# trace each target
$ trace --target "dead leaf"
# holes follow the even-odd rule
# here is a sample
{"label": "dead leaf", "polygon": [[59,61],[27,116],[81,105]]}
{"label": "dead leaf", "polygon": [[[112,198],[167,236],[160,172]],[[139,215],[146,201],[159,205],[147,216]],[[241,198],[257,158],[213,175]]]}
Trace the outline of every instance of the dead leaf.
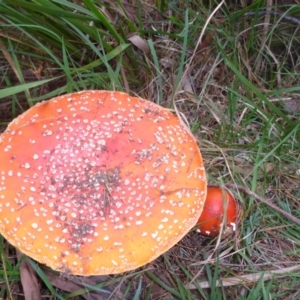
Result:
{"label": "dead leaf", "polygon": [[40,64],[39,68],[35,70],[31,70],[38,80],[41,80],[42,78],[41,74],[42,74],[43,69],[44,71],[44,65],[42,64]]}
{"label": "dead leaf", "polygon": [[284,105],[285,110],[291,113],[300,113],[300,98],[297,97],[293,97],[293,98],[283,101]]}
{"label": "dead leaf", "polygon": [[181,88],[185,91],[189,93],[194,94],[194,90],[192,85],[191,78],[187,72],[181,79]]}
{"label": "dead leaf", "polygon": [[[40,300],[41,298],[40,289],[36,274],[34,270],[30,264],[28,262],[26,258],[25,258],[21,264],[19,269],[20,273],[20,276],[24,294],[25,300]],[[20,260],[22,256],[21,252],[17,250],[17,256],[18,260]]]}
{"label": "dead leaf", "polygon": [[[86,277],[76,276],[68,278],[69,277],[63,277],[59,274],[52,272],[49,270],[44,270],[44,272],[47,276],[52,285],[59,289],[70,293],[75,292],[79,290],[84,289],[84,284],[94,286],[102,282],[108,281],[113,278],[108,275],[94,276]],[[109,292],[109,293],[98,291],[90,291],[80,295],[82,297],[87,300],[122,300],[128,300],[134,298],[134,289],[127,292],[127,296],[125,299],[124,294],[127,287],[127,281],[120,280],[120,282],[116,282],[108,285],[102,289]]]}
{"label": "dead leaf", "polygon": [[[67,278],[62,277],[60,274],[57,274],[47,270],[44,270],[44,272],[48,278],[52,285],[61,290],[71,293],[75,292],[84,288],[81,286],[73,282]],[[87,300],[106,300],[109,295],[110,294],[105,294],[105,295],[92,292],[87,292],[83,294],[80,296]],[[86,283],[91,284],[91,282],[86,282],[87,280],[88,279],[84,280]]]}
{"label": "dead leaf", "polygon": [[137,34],[131,35],[133,36],[128,37],[128,40],[143,52],[146,54],[150,51],[149,45],[148,44],[145,40],[138,35]]}

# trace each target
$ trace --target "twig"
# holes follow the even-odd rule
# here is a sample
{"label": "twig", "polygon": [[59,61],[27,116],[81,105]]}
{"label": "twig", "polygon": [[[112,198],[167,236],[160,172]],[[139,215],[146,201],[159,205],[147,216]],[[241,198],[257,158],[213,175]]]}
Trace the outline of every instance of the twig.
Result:
{"label": "twig", "polygon": [[258,195],[249,189],[248,187],[236,185],[237,184],[226,184],[226,187],[235,188],[243,191],[254,198],[265,204],[281,214],[286,218],[291,221],[300,226],[300,220],[294,216],[289,213],[278,207],[269,200],[266,199]]}
{"label": "twig", "polygon": [[[188,76],[191,65],[198,51],[198,49],[201,44],[202,43],[206,28],[207,28],[209,23],[218,10],[219,10],[224,3],[226,1],[222,0],[213,11],[208,18],[205,23],[203,28],[202,29],[199,37],[193,52],[189,61],[185,67],[185,69],[178,83],[172,96],[173,100],[173,104],[175,112],[184,128],[190,133],[191,132],[189,126],[183,122],[175,100],[175,95],[178,91],[179,87],[183,86],[182,85],[183,80],[185,80]],[[194,137],[192,134],[190,135]]]}
{"label": "twig", "polygon": [[[205,31],[208,26],[209,23],[215,14],[221,7],[224,3],[224,0],[222,0],[213,11],[208,18],[205,23],[203,28],[202,28],[201,32],[191,57],[188,64],[186,65],[185,70],[183,73],[182,78],[186,77],[190,69],[191,64],[197,53],[199,47],[203,41],[203,36],[204,38]],[[177,90],[181,83],[181,79],[176,89],[175,94],[177,91]]]}
{"label": "twig", "polygon": [[[268,28],[270,24],[270,18],[271,18],[269,14],[266,14],[264,17],[263,31],[262,32],[260,40],[260,49],[258,53],[258,57],[256,60],[254,70],[256,75],[259,72],[262,66],[263,56],[263,50],[267,43],[268,32]],[[272,0],[267,0],[266,3],[266,10],[267,12],[271,10],[272,2]]]}
{"label": "twig", "polygon": [[[257,282],[262,279],[264,281],[272,279],[275,276],[285,275],[288,273],[290,273],[300,269],[300,265],[295,265],[297,266],[289,267],[277,270],[263,271],[259,273],[250,274],[237,276],[235,277],[218,279],[215,286],[218,287],[222,286],[222,287],[226,286],[243,285],[251,284]],[[211,288],[211,286],[210,282],[206,281],[204,282],[197,282],[197,286],[200,286],[200,288]],[[190,289],[196,289],[196,285],[192,284],[190,284],[186,286]]]}
{"label": "twig", "polygon": [[257,11],[259,12],[252,11],[246,12],[243,16],[247,17],[248,16],[253,16],[257,15],[260,16],[264,16],[268,14],[269,15],[278,16],[282,19],[288,21],[297,25],[300,25],[300,19],[292,16],[287,15],[284,13],[279,12],[275,11],[268,11],[265,10],[261,11]]}

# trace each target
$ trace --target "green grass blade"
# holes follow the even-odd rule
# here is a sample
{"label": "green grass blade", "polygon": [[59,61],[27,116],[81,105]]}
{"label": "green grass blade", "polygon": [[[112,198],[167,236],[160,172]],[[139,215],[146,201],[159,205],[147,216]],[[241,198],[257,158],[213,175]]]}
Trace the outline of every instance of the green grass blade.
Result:
{"label": "green grass blade", "polygon": [[57,299],[61,300],[65,300],[64,299],[61,295],[57,294],[54,288],[50,282],[48,278],[42,270],[33,260],[28,257],[27,258],[27,259],[30,264],[41,279],[47,287],[49,291],[50,291],[53,296],[57,297]]}
{"label": "green grass blade", "polygon": [[23,92],[31,88],[37,87],[41,85],[45,84],[54,80],[58,78],[59,77],[55,78],[54,78],[42,80],[24,84],[19,85],[0,90],[0,99],[6,97],[11,96],[18,93]]}
{"label": "green grass blade", "polygon": [[109,31],[114,38],[120,43],[124,43],[124,41],[123,39],[118,33],[107,18],[102,12],[101,10],[97,8],[91,0],[83,0],[83,2],[90,10],[94,15],[96,19],[102,23]]}

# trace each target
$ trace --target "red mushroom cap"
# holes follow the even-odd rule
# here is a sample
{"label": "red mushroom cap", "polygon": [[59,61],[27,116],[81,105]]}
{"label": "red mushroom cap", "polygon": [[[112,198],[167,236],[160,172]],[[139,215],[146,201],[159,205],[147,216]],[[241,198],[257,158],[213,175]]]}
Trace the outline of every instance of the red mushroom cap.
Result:
{"label": "red mushroom cap", "polygon": [[[197,224],[198,230],[201,234],[213,237],[218,236],[223,225],[223,234],[227,234],[232,232],[236,230],[237,225],[238,211],[238,206],[232,194],[228,190],[217,187],[207,187],[207,194],[203,210]],[[227,213],[224,216],[224,211]],[[224,222],[224,225],[221,224]]]}
{"label": "red mushroom cap", "polygon": [[81,275],[112,274],[134,269],[151,261],[174,245],[195,225],[202,211],[206,195],[206,179],[201,155],[194,139],[171,112],[148,101],[132,97],[124,93],[107,91],[84,91],[59,97],[37,104],[12,122],[0,137],[0,231],[9,242],[31,257],[59,271]]}

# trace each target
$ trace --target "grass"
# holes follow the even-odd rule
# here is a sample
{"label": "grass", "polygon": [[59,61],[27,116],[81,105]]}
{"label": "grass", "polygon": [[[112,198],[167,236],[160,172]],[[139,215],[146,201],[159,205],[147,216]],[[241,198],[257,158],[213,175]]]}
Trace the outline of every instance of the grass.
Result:
{"label": "grass", "polygon": [[[193,231],[167,253],[143,268],[116,276],[101,276],[89,278],[63,276],[29,259],[30,266],[36,271],[42,296],[54,299],[87,299],[86,293],[98,293],[105,299],[300,299],[299,287],[300,265],[299,226],[295,224],[239,187],[244,187],[266,199],[300,219],[300,194],[299,189],[300,151],[299,56],[300,36],[296,25],[277,16],[265,15],[242,16],[248,11],[257,12],[266,9],[263,1],[256,1],[246,8],[242,2],[223,5],[212,15],[219,1],[124,1],[104,2],[100,7],[97,1],[43,1],[43,6],[37,1],[7,0],[0,3],[1,26],[0,33],[0,122],[3,131],[11,120],[37,102],[61,94],[83,89],[110,89],[126,91],[183,113],[200,146],[210,184],[230,184],[236,187],[230,189],[244,208],[242,221],[235,235],[220,240],[203,238]],[[0,298],[16,298],[24,292],[20,287],[20,265],[11,246],[1,237],[0,244]],[[299,5],[284,5],[270,8],[295,16],[300,10]],[[204,25],[206,29],[202,44],[197,44]],[[131,42],[131,36],[135,36],[135,42]]]}

